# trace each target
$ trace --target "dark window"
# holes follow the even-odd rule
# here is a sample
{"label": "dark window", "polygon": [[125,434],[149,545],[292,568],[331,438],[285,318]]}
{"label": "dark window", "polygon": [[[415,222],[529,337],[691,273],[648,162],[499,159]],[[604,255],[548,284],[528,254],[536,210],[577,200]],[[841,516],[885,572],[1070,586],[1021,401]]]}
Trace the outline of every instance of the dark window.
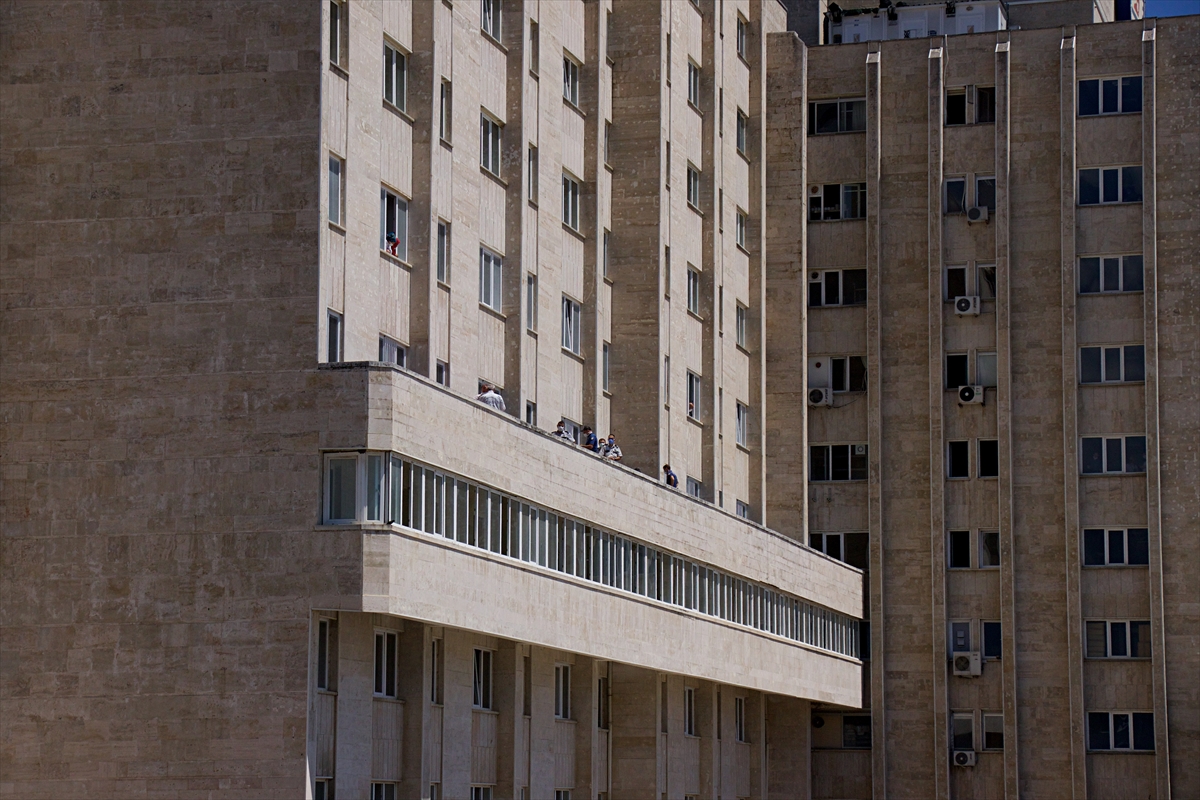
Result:
{"label": "dark window", "polygon": [[1155,747],[1153,713],[1133,713],[1133,749],[1153,751]]}
{"label": "dark window", "polygon": [[1097,115],[1100,113],[1099,90],[1099,81],[1093,80],[1079,81],[1078,115],[1083,116]]}
{"label": "dark window", "polygon": [[969,569],[971,565],[970,556],[970,531],[951,531],[949,535],[949,567],[953,569]]}
{"label": "dark window", "polygon": [[1125,77],[1121,79],[1121,112],[1126,113],[1142,112],[1142,79],[1139,75],[1135,77]]}
{"label": "dark window", "polygon": [[843,725],[842,732],[842,740],[843,748],[850,749],[869,749],[871,745],[871,717],[866,715],[842,716]]}
{"label": "dark window", "polygon": [[863,131],[866,127],[866,101],[861,100],[841,100],[810,102],[809,107],[809,124],[808,131],[810,135]]}
{"label": "dark window", "polygon": [[968,385],[968,356],[964,354],[947,355],[947,388],[956,389],[962,386]]}
{"label": "dark window", "polygon": [[967,121],[967,100],[965,91],[957,91],[946,94],[946,125],[964,125]]}
{"label": "dark window", "polygon": [[946,203],[945,214],[960,214],[965,212],[966,200],[966,181],[964,177],[946,180]]}
{"label": "dark window", "polygon": [[998,440],[979,440],[978,445],[978,477],[983,478],[998,477]]}
{"label": "dark window", "polygon": [[843,281],[843,305],[849,305],[865,304],[867,300],[866,269],[855,269],[842,271]]}
{"label": "dark window", "polygon": [[996,180],[993,176],[986,178],[978,178],[976,181],[976,206],[986,207],[993,212],[996,207]]}
{"label": "dark window", "polygon": [[1121,291],[1143,291],[1143,258],[1139,255],[1134,256],[1125,256],[1123,260],[1122,280]]}
{"label": "dark window", "polygon": [[1002,655],[1002,646],[1001,623],[984,621],[983,624],[983,657],[990,659],[1000,659]]}
{"label": "dark window", "polygon": [[1101,291],[1100,268],[1100,258],[1080,258],[1080,293],[1098,293]]}
{"label": "dark window", "polygon": [[950,300],[967,295],[967,271],[966,267],[949,267],[946,271],[946,299]]}
{"label": "dark window", "polygon": [[1109,730],[1109,715],[1105,713],[1097,713],[1093,712],[1088,714],[1088,747],[1092,750],[1106,750],[1111,749]]}
{"label": "dark window", "polygon": [[848,533],[843,535],[843,560],[850,565],[863,570],[868,569],[868,533]]}
{"label": "dark window", "polygon": [[979,558],[979,568],[999,568],[1001,559],[998,531],[984,531],[980,533]]}
{"label": "dark window", "polygon": [[1101,356],[1101,348],[1095,348],[1087,347],[1080,350],[1080,383],[1099,383],[1102,379]]}
{"label": "dark window", "polygon": [[1147,529],[1128,529],[1128,564],[1133,565],[1148,565],[1148,533]]}
{"label": "dark window", "polygon": [[995,123],[995,87],[978,87],[976,90],[976,123]]}
{"label": "dark window", "polygon": [[1145,361],[1144,346],[1138,345],[1124,347],[1124,363],[1123,380],[1128,382],[1145,381]]}
{"label": "dark window", "polygon": [[1084,529],[1084,566],[1102,566],[1106,565],[1105,550],[1105,531],[1101,529]]}
{"label": "dark window", "polygon": [[1104,439],[1097,437],[1083,438],[1081,445],[1082,463],[1082,473],[1087,474],[1102,474],[1104,470]]}
{"label": "dark window", "polygon": [[1080,205],[1100,204],[1100,170],[1094,169],[1085,169],[1079,171],[1079,194],[1078,201]]}
{"label": "dark window", "polygon": [[1133,658],[1151,658],[1151,634],[1149,621],[1130,621],[1129,626],[1129,655]]}
{"label": "dark window", "polygon": [[1146,469],[1146,440],[1144,436],[1131,436],[1125,438],[1125,473],[1144,473]]}
{"label": "dark window", "polygon": [[1142,166],[1128,166],[1121,168],[1122,175],[1121,180],[1122,187],[1121,196],[1121,202],[1141,202],[1143,198],[1142,183]]}
{"label": "dark window", "polygon": [[1124,532],[1120,530],[1109,531],[1108,554],[1108,562],[1111,564],[1122,564],[1126,562],[1125,553],[1125,545]]}
{"label": "dark window", "polygon": [[950,441],[948,445],[948,469],[947,474],[949,478],[966,478],[970,477],[969,468],[969,441]]}

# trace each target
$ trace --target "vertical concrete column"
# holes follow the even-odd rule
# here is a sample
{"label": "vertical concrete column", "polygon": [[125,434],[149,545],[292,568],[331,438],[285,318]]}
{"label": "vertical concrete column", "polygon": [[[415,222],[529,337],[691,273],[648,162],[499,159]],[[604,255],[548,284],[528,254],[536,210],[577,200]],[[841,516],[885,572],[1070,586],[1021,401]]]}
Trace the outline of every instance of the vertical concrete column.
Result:
{"label": "vertical concrete column", "polygon": [[998,374],[997,404],[999,466],[998,493],[998,515],[1001,556],[1000,597],[1002,640],[1002,684],[1004,723],[1004,777],[1005,797],[1014,800],[1019,797],[1017,700],[1016,691],[1017,660],[1015,608],[1015,570],[1013,541],[1012,372],[1010,284],[1010,183],[1009,42],[1007,33],[1000,33],[995,48],[995,81],[996,85],[995,144],[996,208],[994,220],[997,281],[996,294],[996,323]]}
{"label": "vertical concrete column", "polygon": [[770,800],[808,800],[811,796],[811,710],[809,701],[795,698],[773,696],[766,699],[766,728],[768,785],[764,797]]}
{"label": "vertical concrete column", "polygon": [[928,256],[927,285],[928,355],[930,478],[930,607],[934,752],[934,776],[935,796],[941,800],[949,798],[948,695],[946,653],[945,469],[944,464],[945,447],[943,421],[944,398],[942,374],[943,352],[943,305],[942,301],[943,218],[941,205],[943,162],[944,37],[931,44],[928,54],[927,101],[927,218]]}
{"label": "vertical concrete column", "polygon": [[405,621],[400,640],[398,672],[398,695],[405,701],[402,740],[402,763],[400,795],[409,798],[428,797],[429,776],[424,754],[432,686],[431,659],[432,636],[430,627],[413,621]]}
{"label": "vertical concrete column", "polygon": [[884,549],[882,541],[882,498],[881,465],[882,428],[881,405],[882,390],[881,371],[880,181],[881,159],[880,44],[870,43],[866,60],[866,94],[867,116],[866,146],[867,218],[866,265],[868,280],[867,319],[868,398],[868,458],[869,595],[871,624],[872,795],[877,798],[887,798],[887,785],[885,679],[886,675],[885,622],[883,609]]}
{"label": "vertical concrete column", "polygon": [[1062,336],[1063,457],[1063,482],[1067,620],[1067,665],[1070,719],[1071,786],[1075,797],[1086,797],[1086,754],[1084,722],[1082,617],[1080,591],[1079,514],[1079,472],[1077,446],[1076,301],[1076,236],[1075,97],[1075,29],[1064,29],[1060,47],[1060,142],[1061,204],[1060,208]]}
{"label": "vertical concrete column", "polygon": [[542,647],[532,646],[530,650],[530,662],[531,676],[527,684],[530,689],[530,711],[529,798],[554,798],[555,763],[554,681],[555,651]]}
{"label": "vertical concrete column", "polygon": [[446,627],[444,634],[444,693],[442,751],[442,793],[445,798],[468,798],[471,779],[472,743],[473,671],[474,649],[470,633]]}
{"label": "vertical concrete column", "polygon": [[1162,480],[1160,459],[1158,307],[1156,129],[1156,21],[1145,20],[1142,36],[1143,107],[1142,112],[1143,192],[1144,338],[1146,365],[1144,404],[1147,446],[1147,520],[1150,551],[1150,605],[1152,644],[1152,683],[1155,731],[1156,784],[1158,798],[1169,798],[1171,794],[1168,719],[1162,541]]}
{"label": "vertical concrete column", "polygon": [[597,723],[597,689],[598,683],[597,662],[593,659],[576,654],[572,671],[571,698],[572,717],[575,722],[575,776],[572,797],[593,798],[597,795],[594,783],[593,757],[595,752]]}
{"label": "vertical concrete column", "polygon": [[524,301],[527,189],[526,149],[531,137],[528,129],[537,124],[537,120],[526,120],[526,83],[531,80],[528,65],[528,16],[525,0],[505,0],[502,9],[502,36],[507,49],[506,66],[506,119],[502,158],[508,183],[505,198],[505,269],[503,275],[503,300],[507,313],[504,326],[504,394],[508,413],[523,419],[525,399],[532,396],[528,383],[535,377],[523,373],[523,351],[528,346],[526,310]]}
{"label": "vertical concrete column", "polygon": [[519,643],[502,639],[494,656],[494,672],[493,689],[496,708],[499,712],[496,747],[496,782],[493,794],[495,800],[513,800],[517,797],[515,775],[515,768],[518,760],[517,747],[523,745],[523,737],[517,725],[523,717],[521,704],[523,672],[521,664],[523,657]]}
{"label": "vertical concrete column", "polygon": [[[410,246],[415,266],[410,273],[409,312],[409,332],[407,368],[422,375],[432,376],[430,348],[430,326],[436,288],[431,268],[436,258],[436,226],[438,217],[452,218],[452,209],[436,207],[432,191],[433,148],[440,146],[436,132],[439,118],[440,72],[438,65],[439,46],[435,39],[434,17],[438,10],[432,2],[412,4],[412,52],[409,56],[408,103],[413,112],[412,135],[412,163],[413,193],[409,228]],[[446,54],[450,52],[449,43],[443,43]]]}
{"label": "vertical concrete column", "polygon": [[[701,409],[701,420],[706,424],[701,433],[701,463],[708,499],[715,504],[721,502],[724,481],[721,436],[725,413],[723,409],[723,362],[719,340],[719,287],[724,283],[724,270],[722,233],[724,212],[723,194],[724,170],[722,147],[718,135],[717,96],[721,78],[718,72],[720,62],[716,54],[716,4],[704,4],[701,19],[701,74],[700,107],[703,113],[701,121],[701,170],[705,177],[701,182],[702,236],[700,267],[702,271],[700,306],[703,314],[701,352],[704,391],[708,396]],[[729,403],[737,402],[732,395]]]}
{"label": "vertical concrete column", "polygon": [[[582,349],[586,360],[583,375],[583,421],[599,428],[601,424],[598,412],[602,390],[602,343],[600,302],[603,296],[603,210],[601,206],[601,173],[604,169],[604,136],[605,116],[602,104],[604,75],[606,68],[606,32],[604,22],[607,12],[605,3],[594,0],[584,6],[584,63],[580,78],[582,88],[580,101],[586,115],[584,157],[585,178],[581,191],[581,220],[583,229],[590,234],[584,250],[584,291],[581,327]],[[596,435],[604,435],[598,429]]]}
{"label": "vertical concrete column", "polygon": [[659,709],[660,705],[658,676],[655,672],[614,662],[611,666],[610,680],[612,721],[611,728],[611,780],[610,797],[622,800],[659,800],[658,769]]}
{"label": "vertical concrete column", "polygon": [[374,637],[370,613],[340,613],[338,621],[338,698],[336,730],[335,791],[341,797],[353,798],[368,797],[372,762],[372,715],[374,668]]}
{"label": "vertical concrete column", "polygon": [[699,750],[698,777],[699,795],[704,798],[716,798],[720,793],[720,743],[717,737],[717,711],[718,685],[708,682],[702,682],[696,691],[695,709],[698,733],[701,740]]}
{"label": "vertical concrete column", "polygon": [[745,701],[745,724],[751,747],[750,764],[750,800],[764,800],[768,797],[769,774],[767,754],[766,696],[760,692],[750,692]]}

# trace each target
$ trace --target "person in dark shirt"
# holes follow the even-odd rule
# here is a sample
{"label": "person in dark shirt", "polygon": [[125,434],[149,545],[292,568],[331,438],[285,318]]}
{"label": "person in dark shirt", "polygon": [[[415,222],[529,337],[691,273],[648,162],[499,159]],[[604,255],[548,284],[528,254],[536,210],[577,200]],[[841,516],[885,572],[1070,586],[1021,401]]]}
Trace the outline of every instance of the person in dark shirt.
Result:
{"label": "person in dark shirt", "polygon": [[584,443],[585,448],[595,453],[599,451],[598,438],[590,426],[585,426],[583,429]]}
{"label": "person in dark shirt", "polygon": [[663,468],[666,483],[669,487],[678,488],[678,479],[675,473],[671,469],[669,464],[664,464]]}

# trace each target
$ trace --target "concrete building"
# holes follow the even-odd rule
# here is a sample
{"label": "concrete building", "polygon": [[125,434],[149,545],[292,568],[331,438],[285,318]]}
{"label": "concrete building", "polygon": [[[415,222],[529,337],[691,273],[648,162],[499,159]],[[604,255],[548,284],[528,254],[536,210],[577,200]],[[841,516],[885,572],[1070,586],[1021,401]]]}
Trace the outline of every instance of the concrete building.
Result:
{"label": "concrete building", "polygon": [[[0,797],[198,797],[477,800],[1194,795],[1200,787],[1197,674],[1197,291],[1195,18],[805,48],[778,0],[334,0],[330,2],[75,2],[0,5],[0,179],[3,575]],[[584,426],[620,444],[619,462],[587,451]]]}

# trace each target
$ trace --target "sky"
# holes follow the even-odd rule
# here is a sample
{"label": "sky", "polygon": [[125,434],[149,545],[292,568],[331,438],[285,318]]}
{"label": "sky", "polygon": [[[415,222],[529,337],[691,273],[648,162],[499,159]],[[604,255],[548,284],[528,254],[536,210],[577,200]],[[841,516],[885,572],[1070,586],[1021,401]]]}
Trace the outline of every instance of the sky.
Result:
{"label": "sky", "polygon": [[1200,14],[1200,0],[1146,0],[1145,17],[1157,17],[1176,16],[1192,14]]}

